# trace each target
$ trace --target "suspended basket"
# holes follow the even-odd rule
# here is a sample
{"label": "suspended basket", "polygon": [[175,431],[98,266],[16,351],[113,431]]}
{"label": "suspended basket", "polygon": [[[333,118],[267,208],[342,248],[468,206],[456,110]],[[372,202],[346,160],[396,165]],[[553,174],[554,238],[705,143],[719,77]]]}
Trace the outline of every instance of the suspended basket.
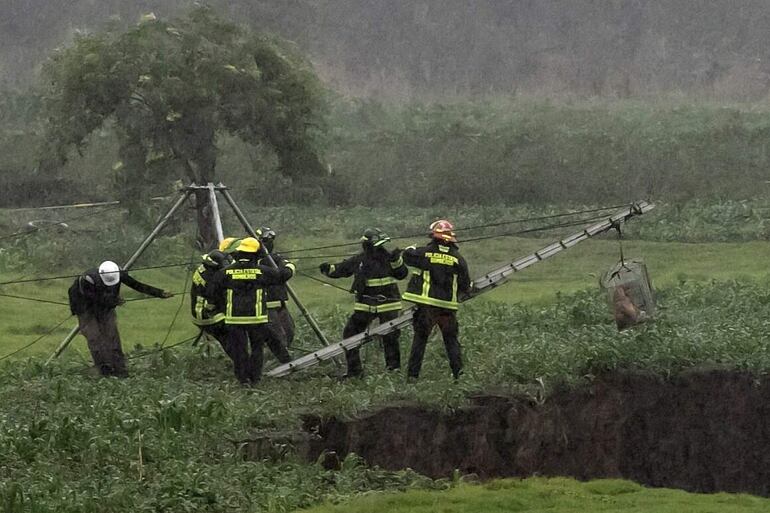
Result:
{"label": "suspended basket", "polygon": [[612,313],[615,319],[618,330],[622,330],[653,318],[655,314],[655,302],[653,289],[646,265],[641,259],[633,259],[619,262],[606,272],[600,280],[600,285],[606,293]]}

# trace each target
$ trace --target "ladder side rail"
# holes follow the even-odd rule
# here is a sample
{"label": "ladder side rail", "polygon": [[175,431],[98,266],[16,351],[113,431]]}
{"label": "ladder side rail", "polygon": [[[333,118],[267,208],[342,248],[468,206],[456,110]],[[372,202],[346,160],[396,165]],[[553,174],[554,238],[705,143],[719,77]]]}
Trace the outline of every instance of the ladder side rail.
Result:
{"label": "ladder side rail", "polygon": [[[474,281],[474,291],[459,300],[464,302],[501,285],[512,275],[592,237],[610,229],[619,222],[624,222],[634,216],[648,212],[654,208],[654,204],[639,202],[620,211],[606,219],[544,247],[533,253],[489,272],[482,277]],[[339,356],[348,350],[360,347],[376,336],[384,335],[410,324],[415,308],[411,307],[402,311],[400,316],[376,327],[325,347],[315,352],[274,368],[266,374],[271,377],[282,377],[296,371],[303,370],[323,361]]]}

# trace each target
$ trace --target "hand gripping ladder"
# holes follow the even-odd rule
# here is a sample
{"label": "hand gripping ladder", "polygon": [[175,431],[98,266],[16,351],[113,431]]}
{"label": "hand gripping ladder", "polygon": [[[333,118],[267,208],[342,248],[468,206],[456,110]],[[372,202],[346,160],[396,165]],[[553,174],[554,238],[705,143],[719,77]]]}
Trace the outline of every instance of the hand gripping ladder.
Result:
{"label": "hand gripping ladder", "polygon": [[[492,271],[475,280],[472,290],[459,301],[467,301],[504,283],[515,273],[599,234],[603,233],[635,216],[649,212],[654,208],[654,204],[643,201],[631,205],[615,213],[606,219],[589,226],[578,232],[551,244],[533,253]],[[272,377],[282,377],[297,371],[303,370],[322,362],[344,354],[345,350],[353,349],[362,346],[377,336],[381,336],[410,325],[416,307],[410,307],[403,310],[400,316],[363,332],[277,367],[266,373]]]}

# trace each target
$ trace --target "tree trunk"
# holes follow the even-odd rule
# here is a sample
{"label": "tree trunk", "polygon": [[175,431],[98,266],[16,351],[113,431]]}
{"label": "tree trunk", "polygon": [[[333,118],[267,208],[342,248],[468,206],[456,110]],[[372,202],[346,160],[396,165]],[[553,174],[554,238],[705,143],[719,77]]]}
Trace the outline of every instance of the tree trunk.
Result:
{"label": "tree trunk", "polygon": [[214,218],[209,196],[209,190],[196,190],[195,195],[196,215],[198,227],[198,232],[196,238],[196,243],[201,250],[207,252],[217,248],[218,246],[218,240],[216,230],[214,226]]}
{"label": "tree trunk", "polygon": [[[210,251],[218,247],[218,241],[213,212],[210,200],[209,191],[205,189],[195,190],[196,219],[198,227],[196,239],[197,246],[203,251]],[[213,181],[214,177],[216,160],[215,149],[212,144],[208,149],[201,149],[197,159],[185,161],[188,174],[196,185],[204,186]]]}

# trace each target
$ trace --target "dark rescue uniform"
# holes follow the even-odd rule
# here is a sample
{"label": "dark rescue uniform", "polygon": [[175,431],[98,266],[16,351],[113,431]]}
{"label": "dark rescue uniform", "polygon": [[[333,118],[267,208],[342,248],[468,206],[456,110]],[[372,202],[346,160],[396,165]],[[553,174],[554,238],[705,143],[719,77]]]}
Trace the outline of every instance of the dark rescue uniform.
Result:
{"label": "dark rescue uniform", "polygon": [[224,322],[225,318],[224,310],[217,306],[213,300],[207,295],[206,288],[208,284],[220,269],[200,264],[193,274],[190,292],[192,322],[204,332],[214,337],[221,345],[227,354],[229,354],[227,343],[227,330]]}
{"label": "dark rescue uniform", "polygon": [[156,297],[163,297],[164,291],[133,279],[126,271],[120,271],[120,282],[113,286],[104,285],[98,269],[90,269],[76,279],[68,290],[69,302],[72,314],[78,317],[80,331],[84,336],[95,364],[101,374],[107,376],[111,375],[123,377],[128,375],[117,324],[115,309],[121,303],[120,288],[123,284],[141,293]]}
{"label": "dark rescue uniform", "polygon": [[[331,265],[327,275],[332,278],[355,277],[350,291],[356,293],[354,310],[343,331],[343,338],[347,338],[364,331],[375,318],[382,323],[396,318],[402,307],[397,281],[406,278],[408,271],[401,256],[394,260],[392,254],[383,248],[373,248],[345,260],[339,264]],[[399,346],[400,330],[396,330],[382,337],[382,341],[387,369],[392,370],[400,368],[400,350]],[[362,369],[359,348],[346,351],[348,377],[362,375]]]}
{"label": "dark rescue uniform", "polygon": [[412,275],[403,299],[414,303],[418,306],[413,318],[414,338],[408,365],[408,377],[418,378],[421,368],[426,344],[434,326],[438,325],[441,330],[452,373],[456,379],[462,371],[462,362],[461,347],[458,339],[459,327],[456,317],[456,312],[459,306],[458,296],[469,292],[471,285],[467,264],[454,243],[434,241],[420,248],[411,247],[404,250],[403,257],[406,264],[412,268]]}
{"label": "dark rescue uniform", "polygon": [[268,328],[267,298],[266,287],[287,282],[293,275],[293,264],[287,264],[277,269],[258,264],[256,255],[252,258],[239,257],[229,266],[217,272],[207,284],[206,295],[214,300],[215,308],[225,311],[224,322],[228,331],[228,351],[233,361],[235,375],[241,383],[257,383],[261,378],[263,363],[263,343],[267,344],[281,363],[287,363],[291,359],[286,349],[272,334]]}
{"label": "dark rescue uniform", "polygon": [[[273,332],[273,336],[279,340],[283,346],[289,348],[294,340],[295,330],[295,324],[287,306],[288,298],[287,284],[283,283],[266,287],[268,316],[269,320],[269,329]],[[272,253],[272,257],[278,267],[286,265],[285,259],[279,254]],[[270,266],[263,258],[260,262],[261,265]]]}

